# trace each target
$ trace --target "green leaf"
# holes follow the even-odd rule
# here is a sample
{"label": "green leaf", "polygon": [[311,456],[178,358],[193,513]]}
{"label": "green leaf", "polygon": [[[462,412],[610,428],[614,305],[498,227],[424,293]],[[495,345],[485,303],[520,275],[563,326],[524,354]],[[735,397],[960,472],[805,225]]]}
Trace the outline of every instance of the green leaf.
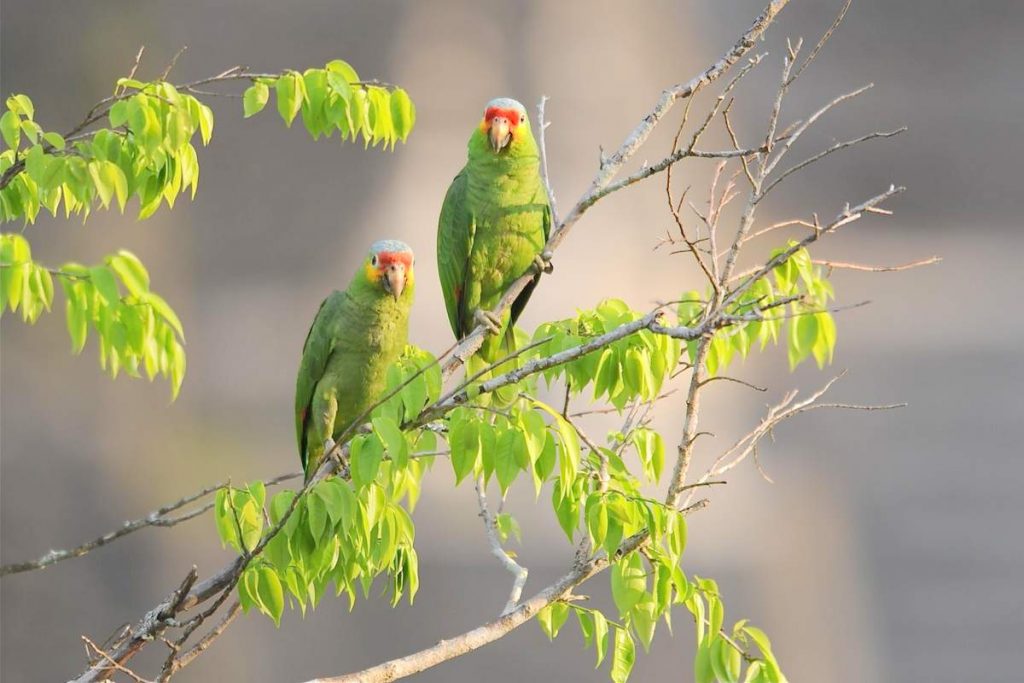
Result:
{"label": "green leaf", "polygon": [[374,432],[379,436],[389,456],[398,468],[403,469],[408,465],[409,457],[409,450],[406,438],[396,422],[388,417],[377,417],[372,420]]}
{"label": "green leaf", "polygon": [[108,306],[113,306],[119,302],[120,297],[115,278],[109,269],[104,266],[89,267],[89,276],[92,283]]}
{"label": "green leaf", "polygon": [[451,459],[457,484],[461,482],[475,467],[481,452],[480,425],[471,419],[454,422],[449,433],[449,443],[451,451]]}
{"label": "green leaf", "polygon": [[327,526],[328,514],[327,504],[321,496],[314,495],[304,497],[305,503],[309,530],[314,541],[318,544]]}
{"label": "green leaf", "polygon": [[202,140],[204,145],[208,144],[211,138],[214,124],[214,118],[212,110],[207,106],[200,103],[198,107],[198,114],[199,126]]}
{"label": "green leaf", "polygon": [[380,440],[375,436],[353,441],[351,451],[353,483],[360,489],[375,481],[383,455],[383,446]]}
{"label": "green leaf", "polygon": [[240,550],[240,546],[234,519],[227,501],[231,490],[225,487],[218,490],[216,495],[214,511],[216,527],[223,546],[231,546],[236,550]]}
{"label": "green leaf", "polygon": [[405,142],[413,127],[415,122],[415,108],[407,93],[402,88],[396,88],[391,94],[390,104],[391,110],[391,117],[395,133],[402,142]]}
{"label": "green leaf", "polygon": [[832,362],[836,339],[836,328],[834,320],[830,313],[826,312],[821,312],[814,315],[817,322],[817,335],[812,350],[819,368],[823,368],[825,364]]}
{"label": "green leaf", "polygon": [[341,76],[347,83],[351,84],[359,81],[359,77],[353,67],[343,60],[338,59],[330,61],[326,65],[326,69]]}
{"label": "green leaf", "polygon": [[83,349],[87,338],[88,327],[87,326],[87,315],[84,309],[76,298],[67,295],[66,304],[66,323],[71,340],[73,353],[77,354]]}
{"label": "green leaf", "polygon": [[184,338],[182,325],[178,317],[164,299],[155,293],[151,292],[147,292],[142,298],[143,302],[149,304],[160,317],[172,327],[179,337]]}
{"label": "green leaf", "polygon": [[149,274],[139,259],[129,251],[123,249],[106,260],[108,264],[118,276],[132,295],[138,296],[149,290]]}
{"label": "green leaf", "polygon": [[599,493],[593,493],[588,498],[586,506],[587,518],[587,528],[593,548],[601,547],[603,543],[608,530],[608,513],[603,496]]}
{"label": "green leaf", "polygon": [[723,638],[716,638],[711,644],[711,665],[717,679],[724,683],[738,683],[741,669],[741,658],[739,652]]}
{"label": "green leaf", "polygon": [[801,352],[805,353],[811,350],[817,337],[817,319],[815,315],[801,315],[796,318],[795,324],[797,331],[797,347]]}
{"label": "green leaf", "polygon": [[715,676],[711,661],[711,645],[714,639],[710,639],[699,644],[695,654],[694,665],[694,673],[695,683],[715,683]]}
{"label": "green leaf", "polygon": [[244,118],[249,118],[262,110],[268,102],[269,96],[269,88],[265,83],[257,81],[244,92],[243,99]]}
{"label": "green leaf", "polygon": [[498,513],[495,519],[500,538],[502,542],[506,542],[510,536],[514,536],[517,541],[521,543],[521,530],[520,526],[513,516],[509,513]]}
{"label": "green leaf", "polygon": [[613,683],[624,683],[629,677],[635,662],[635,646],[632,636],[626,628],[615,628],[614,647],[610,676]]}
{"label": "green leaf", "polygon": [[7,111],[0,118],[0,132],[5,142],[10,149],[17,149],[19,144],[21,131],[21,120],[15,112]]}
{"label": "green leaf", "polygon": [[594,611],[584,608],[574,606],[574,608],[584,640],[584,644],[585,648],[590,646],[593,642],[594,630]]}
{"label": "green leaf", "polygon": [[621,616],[625,616],[635,605],[641,601],[646,591],[646,576],[639,555],[633,553],[628,556],[614,563],[612,567],[611,578],[611,586],[613,598]]}
{"label": "green leaf", "polygon": [[252,498],[248,498],[239,510],[237,497],[236,496],[235,506],[235,510],[238,514],[238,523],[241,529],[241,536],[242,544],[246,551],[251,552],[260,541],[262,534],[263,520],[260,512]]}
{"label": "green leaf", "polygon": [[8,97],[6,102],[8,109],[14,113],[23,116],[28,119],[34,118],[34,106],[30,99],[25,94],[15,94]]}
{"label": "green leaf", "polygon": [[553,471],[556,460],[556,448],[554,439],[550,433],[545,430],[544,435],[544,443],[543,448],[534,465],[533,471],[536,493],[539,497],[541,487]]}
{"label": "green leaf", "polygon": [[573,493],[573,485],[569,485],[569,491],[563,491],[564,482],[557,480],[556,484],[552,489],[552,504],[561,527],[567,536],[568,540],[572,542],[575,530],[579,523],[580,509],[580,501]]}
{"label": "green leaf", "polygon": [[569,612],[569,606],[566,602],[556,601],[546,606],[538,613],[537,618],[541,628],[551,641],[555,638],[567,619]]}
{"label": "green leaf", "polygon": [[300,75],[289,72],[281,76],[277,81],[275,86],[278,111],[288,128],[302,107],[302,96],[299,87]]}
{"label": "green leaf", "polygon": [[262,607],[274,621],[276,626],[280,626],[280,622],[284,605],[284,597],[281,583],[276,573],[269,566],[263,566],[258,571],[257,597]]}
{"label": "green leaf", "polygon": [[607,620],[602,612],[595,610],[592,612],[594,619],[594,638],[596,654],[596,661],[595,668],[601,664],[605,656],[607,647],[607,639],[609,628]]}
{"label": "green leaf", "polygon": [[295,492],[288,490],[281,491],[272,498],[269,508],[269,514],[271,523],[276,525],[282,519],[289,508],[295,496]]}
{"label": "green leaf", "polygon": [[525,455],[526,446],[524,436],[516,429],[507,429],[501,432],[497,440],[495,451],[495,472],[503,495],[506,493],[520,470],[519,454]]}

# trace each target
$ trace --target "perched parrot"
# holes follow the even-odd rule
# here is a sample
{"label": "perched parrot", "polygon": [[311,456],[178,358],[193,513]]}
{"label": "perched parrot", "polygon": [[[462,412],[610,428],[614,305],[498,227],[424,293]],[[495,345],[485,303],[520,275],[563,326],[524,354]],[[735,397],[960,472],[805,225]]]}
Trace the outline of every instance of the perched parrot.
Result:
{"label": "perched parrot", "polygon": [[536,278],[514,301],[509,311],[498,317],[492,311],[507,288],[533,264],[539,278],[540,272],[550,272],[548,261],[540,255],[551,230],[551,212],[548,198],[540,176],[538,147],[531,131],[526,109],[516,99],[500,98],[487,103],[482,120],[469,138],[467,163],[451,183],[442,206],[438,227],[437,254],[439,274],[450,324],[457,338],[465,337],[479,324],[485,324],[495,336],[486,339],[478,355],[490,364],[514,349],[514,323],[525,306],[536,284]]}
{"label": "perched parrot", "polygon": [[344,292],[334,291],[322,303],[305,340],[296,383],[295,416],[297,443],[307,480],[316,472],[329,439],[333,442],[381,396],[385,387],[387,369],[400,355],[407,344],[409,312],[414,298],[414,255],[409,246],[397,240],[376,241]]}

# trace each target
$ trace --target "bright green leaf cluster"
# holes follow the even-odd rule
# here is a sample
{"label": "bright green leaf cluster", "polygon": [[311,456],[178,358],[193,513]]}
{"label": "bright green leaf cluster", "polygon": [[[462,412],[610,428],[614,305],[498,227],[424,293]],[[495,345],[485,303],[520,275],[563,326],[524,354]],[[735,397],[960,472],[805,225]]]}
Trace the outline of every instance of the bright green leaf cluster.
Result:
{"label": "bright green leaf cluster", "polygon": [[32,261],[30,245],[20,234],[0,234],[0,316],[6,309],[15,312],[20,308],[23,320],[34,324],[43,310],[50,311],[53,300],[53,282],[51,273],[44,267]]}
{"label": "bright green leaf cluster", "polygon": [[91,267],[69,262],[52,271],[32,261],[29,243],[20,234],[0,234],[0,311],[21,309],[23,319],[32,324],[43,310],[50,310],[53,300],[52,272],[56,274],[66,299],[66,320],[74,354],[81,352],[86,342],[90,328],[97,334],[101,366],[115,378],[122,369],[131,376],[138,377],[144,369],[150,381],[159,375],[171,380],[172,398],[178,395],[186,369],[183,328],[179,318],[163,298],[149,290],[149,274],[136,256],[124,249],[106,258],[103,264]]}
{"label": "bright green leaf cluster", "polygon": [[[697,649],[694,663],[695,683],[785,683],[787,679],[783,674],[773,653],[769,639],[761,629],[749,625],[745,619],[735,623],[730,637],[723,631],[724,617],[724,605],[716,582],[711,579],[695,577],[683,602],[695,619]],[[756,645],[760,653],[760,658],[747,649],[752,644]]]}
{"label": "bright green leaf cluster", "polygon": [[[593,386],[593,398],[597,400],[603,397],[620,410],[632,400],[651,400],[657,396],[668,374],[677,364],[680,351],[679,340],[645,330],[636,333],[566,364],[549,369],[543,373],[549,384],[559,377],[567,377],[572,393],[580,394],[589,386]],[[545,357],[584,343],[590,338],[603,334],[641,317],[640,313],[630,309],[626,303],[618,299],[607,299],[598,304],[595,309],[581,312],[574,318],[540,325],[532,336],[535,342],[551,338],[534,349],[529,357]]]}
{"label": "bright green leaf cluster", "polygon": [[[394,606],[404,593],[412,600],[418,588],[418,559],[413,543],[416,532],[410,515],[419,497],[422,478],[436,456],[436,434],[427,428],[403,432],[399,424],[418,415],[424,406],[438,399],[441,383],[439,366],[430,354],[410,346],[389,371],[389,385],[400,392],[372,412],[372,432],[354,436],[349,443],[348,480],[335,476],[319,482],[301,498],[292,490],[280,491],[266,506],[261,483],[242,489],[221,489],[215,507],[215,519],[222,543],[245,555],[253,552],[262,541],[266,547],[247,567],[239,583],[240,602],[245,610],[254,606],[278,622],[281,616],[285,593],[303,610],[316,605],[332,582],[337,594],[346,593],[354,604],[357,586],[367,594],[375,577],[387,574]],[[279,532],[269,535],[283,521]]]}
{"label": "bright green leaf cluster", "polygon": [[[769,342],[778,343],[780,336],[784,331],[790,367],[794,369],[812,355],[820,368],[832,361],[836,338],[836,325],[826,306],[835,297],[832,285],[823,270],[812,263],[809,251],[800,247],[787,259],[772,270],[769,277],[763,277],[754,282],[727,312],[739,316],[759,313],[762,319],[735,322],[717,331],[710,344],[705,361],[709,376],[719,374],[738,356],[745,359],[756,343],[762,351]],[[696,291],[685,292],[677,311],[681,324],[692,324],[700,319],[705,305]],[[695,363],[698,340],[687,342],[690,361]],[[796,245],[791,241],[787,248],[779,248],[772,252],[772,259]]]}
{"label": "bright green leaf cluster", "polygon": [[[114,200],[122,212],[131,197],[139,199],[139,217],[143,219],[153,214],[163,202],[171,208],[179,194],[189,189],[194,198],[199,178],[198,157],[192,141],[197,132],[204,146],[211,140],[214,119],[212,110],[193,96],[164,81],[145,82],[122,77],[106,112],[109,126],[65,138],[54,132],[46,132],[34,121],[35,107],[24,93],[7,98],[7,110],[0,118],[0,132],[7,147],[0,155],[0,222],[22,219],[33,223],[42,207],[55,216],[63,199],[65,215],[79,214],[86,218],[97,203],[107,209]],[[365,146],[393,146],[406,140],[415,123],[415,106],[402,88],[362,82],[350,65],[335,59],[324,68],[285,72],[275,77],[255,77],[242,98],[246,118],[260,111],[268,103],[271,89],[275,90],[278,111],[289,127],[298,114],[314,139],[338,132],[342,141],[362,137]]]}
{"label": "bright green leaf cluster", "polygon": [[415,123],[415,108],[407,93],[400,88],[362,82],[353,68],[343,60],[333,60],[323,68],[311,68],[304,72],[288,71],[275,78],[256,78],[252,86],[246,90],[243,97],[244,113],[247,118],[261,111],[269,102],[271,89],[275,94],[278,113],[289,128],[297,115],[301,115],[303,123],[313,138],[330,137],[337,131],[342,141],[362,138],[365,146],[381,144],[393,147],[399,141],[405,142]]}
{"label": "bright green leaf cluster", "polygon": [[151,216],[163,201],[171,208],[178,195],[188,189],[195,195],[199,175],[198,158],[191,140],[197,131],[205,145],[212,135],[213,115],[210,108],[166,82],[143,83],[122,78],[117,85],[133,93],[118,95],[107,115],[110,126],[66,140],[56,133],[43,133],[31,119],[32,111],[23,105],[30,100],[25,95],[15,95],[8,99],[3,130],[8,149],[0,154],[0,173],[6,172],[18,163],[25,165],[0,192],[0,220],[7,221],[20,218],[33,223],[41,207],[56,215],[62,200],[66,217],[76,213],[87,217],[96,203],[107,209],[115,199],[122,212],[131,196],[139,199],[139,218]]}

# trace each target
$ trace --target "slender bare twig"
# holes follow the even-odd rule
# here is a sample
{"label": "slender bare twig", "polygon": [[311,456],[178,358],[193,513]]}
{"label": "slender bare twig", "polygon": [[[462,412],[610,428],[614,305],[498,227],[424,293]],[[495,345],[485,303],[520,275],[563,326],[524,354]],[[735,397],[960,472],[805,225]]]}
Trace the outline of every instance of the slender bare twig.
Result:
{"label": "slender bare twig", "polygon": [[802,413],[820,409],[845,409],[870,411],[877,410],[888,410],[906,407],[906,403],[877,405],[866,405],[843,403],[823,403],[817,402],[845,372],[830,380],[824,385],[802,401],[794,402],[798,394],[798,390],[791,390],[777,403],[769,407],[765,416],[754,429],[739,439],[729,448],[718,456],[704,474],[697,480],[697,484],[706,483],[715,477],[719,477],[735,467],[757,450],[758,443],[766,436],[772,433],[773,428],[782,422]]}
{"label": "slender bare twig", "polygon": [[[131,68],[127,77],[129,80],[134,78],[137,71],[140,65],[143,54],[145,50],[145,45],[141,45],[135,57]],[[126,90],[126,86],[119,86],[115,89],[115,93],[123,92]]]}
{"label": "slender bare twig", "polygon": [[790,86],[814,60],[828,41],[845,17],[851,5],[852,0],[846,0],[838,15],[806,58],[787,81],[785,85]]}
{"label": "slender bare twig", "polygon": [[837,143],[830,147],[798,163],[782,172],[766,185],[761,192],[761,197],[765,196],[773,189],[789,176],[833,153],[856,145],[869,140],[889,138],[907,131],[908,127],[904,126],[897,129],[885,132],[879,131],[873,132],[857,138]]}
{"label": "slender bare twig", "polygon": [[549,201],[551,213],[551,221],[552,225],[558,225],[558,217],[556,197],[551,183],[546,148],[546,130],[551,124],[545,120],[545,105],[549,98],[546,96],[542,96],[538,104],[538,123],[539,145],[541,162],[540,166],[542,180],[544,184]]}
{"label": "slender bare twig", "polygon": [[497,521],[491,514],[487,504],[486,487],[482,477],[476,480],[476,487],[480,516],[483,520],[491,552],[508,572],[514,576],[513,584],[507,602],[501,613],[503,615],[510,613],[515,609],[521,597],[524,586],[528,576],[528,569],[517,563],[504,549],[498,536]]}
{"label": "slender bare twig", "polygon": [[872,265],[838,261],[819,259],[812,259],[812,263],[824,266],[830,269],[845,269],[858,271],[875,272],[893,272],[907,270],[919,267],[930,265],[941,262],[942,258],[937,256],[933,256],[928,258],[904,264],[890,266]]}
{"label": "slender bare twig", "polygon": [[81,638],[86,645],[87,652],[91,649],[98,656],[109,663],[113,667],[130,678],[137,683],[154,683],[143,678],[126,667],[125,667],[112,658],[107,652],[86,636],[82,634]]}
{"label": "slender bare twig", "polygon": [[165,667],[161,680],[165,681],[183,668],[189,665],[194,659],[207,650],[218,637],[222,634],[238,615],[241,604],[236,600],[228,609],[223,618],[218,624],[201,638],[194,646],[184,653],[177,656],[172,659],[169,667]]}
{"label": "slender bare twig", "polygon": [[[171,517],[167,515],[226,486],[228,482],[221,482],[162,507],[141,518],[126,522],[118,529],[68,550],[52,550],[34,561],[7,564],[0,567],[0,577],[17,573],[41,569],[61,561],[82,556],[97,548],[143,528],[150,527],[171,527],[199,516],[211,508],[214,503],[208,503],[178,516]],[[290,473],[277,476],[264,482],[267,487],[300,477],[302,473]]]}

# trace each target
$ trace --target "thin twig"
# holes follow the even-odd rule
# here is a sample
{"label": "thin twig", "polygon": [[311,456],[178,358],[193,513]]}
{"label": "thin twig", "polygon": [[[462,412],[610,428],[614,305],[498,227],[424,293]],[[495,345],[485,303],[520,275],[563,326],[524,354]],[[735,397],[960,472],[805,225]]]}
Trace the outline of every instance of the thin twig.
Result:
{"label": "thin twig", "polygon": [[498,532],[496,519],[490,514],[487,503],[486,488],[482,477],[476,480],[476,487],[480,516],[483,520],[491,552],[514,578],[513,585],[506,604],[500,615],[508,614],[515,609],[521,597],[524,586],[528,576],[528,569],[517,563],[502,547]]}
{"label": "thin twig", "polygon": [[[122,527],[68,550],[52,550],[36,560],[32,561],[3,565],[0,569],[0,577],[23,572],[40,569],[65,560],[80,557],[95,549],[136,531],[150,526],[159,527],[171,527],[194,518],[212,508],[213,502],[209,503],[176,517],[167,517],[168,513],[176,511],[189,504],[226,486],[228,482],[221,482],[160,508],[139,519],[125,522]],[[265,486],[270,486],[300,477],[302,473],[286,473],[265,481]]]}
{"label": "thin twig", "polygon": [[890,266],[872,265],[820,259],[812,259],[812,263],[826,267],[830,269],[845,269],[858,271],[875,272],[893,272],[907,270],[941,262],[943,259],[938,256],[933,256],[928,258],[904,264]]}

